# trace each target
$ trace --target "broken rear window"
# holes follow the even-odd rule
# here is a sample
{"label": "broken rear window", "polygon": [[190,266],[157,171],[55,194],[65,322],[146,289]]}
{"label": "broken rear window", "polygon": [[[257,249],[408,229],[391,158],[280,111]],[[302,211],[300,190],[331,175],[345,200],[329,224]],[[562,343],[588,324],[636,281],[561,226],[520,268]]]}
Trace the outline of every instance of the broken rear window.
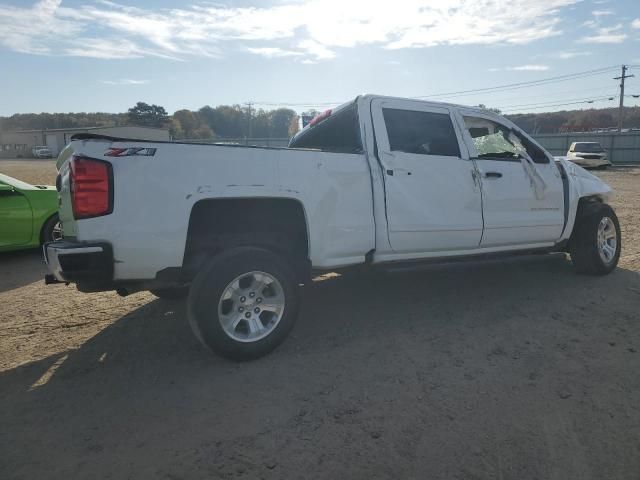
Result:
{"label": "broken rear window", "polygon": [[291,140],[289,148],[301,148],[316,149],[328,152],[351,153],[361,153],[363,150],[360,135],[360,129],[356,105],[354,103],[334,113],[328,115],[326,119],[322,120],[314,126],[309,127]]}

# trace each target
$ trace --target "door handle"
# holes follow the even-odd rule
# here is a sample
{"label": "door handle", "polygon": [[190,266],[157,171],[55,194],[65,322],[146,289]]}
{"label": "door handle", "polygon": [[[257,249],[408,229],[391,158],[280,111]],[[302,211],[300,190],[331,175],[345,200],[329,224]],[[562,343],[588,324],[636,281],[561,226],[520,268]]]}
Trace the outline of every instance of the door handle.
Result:
{"label": "door handle", "polygon": [[485,178],[500,178],[503,176],[502,173],[498,172],[485,172],[484,175]]}
{"label": "door handle", "polygon": [[393,169],[386,169],[386,171],[387,175],[392,176],[394,176],[394,173],[404,173],[409,176],[412,175],[412,172],[407,169],[403,168],[395,168]]}

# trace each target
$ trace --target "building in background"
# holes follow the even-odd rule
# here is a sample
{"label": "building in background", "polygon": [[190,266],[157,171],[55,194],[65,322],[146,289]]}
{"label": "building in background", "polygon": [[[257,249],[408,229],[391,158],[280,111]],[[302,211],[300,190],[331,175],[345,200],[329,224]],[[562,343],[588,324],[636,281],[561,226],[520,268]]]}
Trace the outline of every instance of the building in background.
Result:
{"label": "building in background", "polygon": [[40,146],[47,146],[51,151],[54,157],[68,144],[72,136],[79,133],[89,133],[116,137],[157,141],[167,141],[171,139],[169,129],[139,126],[115,126],[111,127],[94,127],[16,131],[0,132],[0,158],[26,158],[33,157],[33,147]]}

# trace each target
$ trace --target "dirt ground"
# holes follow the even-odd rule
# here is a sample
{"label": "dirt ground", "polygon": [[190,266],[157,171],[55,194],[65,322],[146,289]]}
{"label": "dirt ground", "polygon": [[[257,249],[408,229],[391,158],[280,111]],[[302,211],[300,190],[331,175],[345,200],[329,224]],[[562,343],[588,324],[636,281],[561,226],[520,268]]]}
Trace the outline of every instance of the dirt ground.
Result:
{"label": "dirt ground", "polygon": [[[143,292],[122,299],[114,293],[83,294],[62,285],[45,287],[39,251],[0,254],[0,479],[81,478],[142,479],[253,478],[577,479],[639,479],[640,471],[640,168],[597,172],[619,193],[613,202],[623,228],[623,253],[618,270],[606,278],[575,275],[567,258],[558,255],[431,268],[421,272],[394,274],[354,273],[320,279],[303,288],[302,313],[291,337],[274,353],[255,362],[236,364],[205,352],[191,335],[182,302],[163,302]],[[53,162],[0,162],[0,172],[38,183],[53,183]]]}

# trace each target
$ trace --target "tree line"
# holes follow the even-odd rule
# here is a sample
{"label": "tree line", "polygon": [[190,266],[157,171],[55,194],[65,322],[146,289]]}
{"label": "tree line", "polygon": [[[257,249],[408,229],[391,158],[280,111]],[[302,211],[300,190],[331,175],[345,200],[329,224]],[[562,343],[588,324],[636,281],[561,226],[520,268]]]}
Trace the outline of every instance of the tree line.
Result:
{"label": "tree line", "polygon": [[0,131],[67,128],[102,127],[131,125],[164,128],[168,128],[174,139],[196,139],[237,138],[251,137],[256,138],[284,138],[289,137],[298,131],[299,117],[294,110],[282,108],[272,110],[256,109],[239,105],[205,106],[195,111],[185,109],[179,110],[169,115],[163,106],[139,102],[125,113],[59,113],[17,114],[7,117],[0,117]]}
{"label": "tree line", "polygon": [[[259,138],[284,138],[292,136],[299,130],[300,117],[293,109],[281,108],[272,110],[254,109],[249,106],[237,105],[205,106],[197,110],[181,109],[171,115],[161,106],[139,102],[125,113],[59,113],[17,114],[7,117],[0,117],[0,131],[111,126],[133,125],[168,128],[174,139]],[[506,115],[510,119],[530,134],[586,131],[617,126],[617,107],[616,108],[594,109]],[[624,127],[629,128],[640,127],[640,107],[624,107]],[[307,117],[318,112],[310,111],[300,114]]]}
{"label": "tree line", "polygon": [[[592,109],[541,113],[533,114],[533,113],[509,115],[507,117],[528,133],[533,134],[575,132],[582,132],[617,127],[618,123],[618,108],[606,108],[602,109]],[[640,107],[623,107],[623,128],[640,128]]]}

